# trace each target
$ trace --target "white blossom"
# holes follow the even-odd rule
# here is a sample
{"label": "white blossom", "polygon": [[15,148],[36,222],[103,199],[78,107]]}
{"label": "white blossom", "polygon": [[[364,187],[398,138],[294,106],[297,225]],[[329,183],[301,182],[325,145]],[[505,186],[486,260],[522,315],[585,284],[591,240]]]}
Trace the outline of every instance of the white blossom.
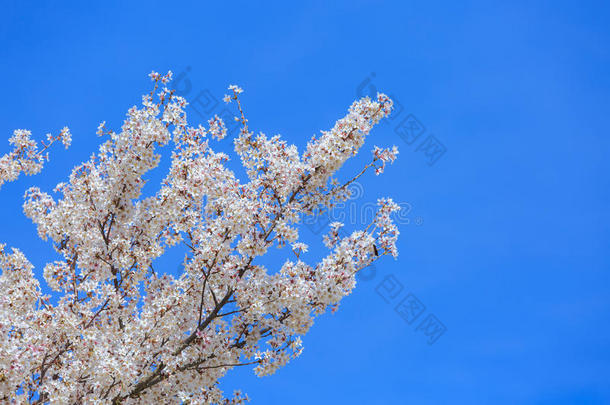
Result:
{"label": "white blossom", "polygon": [[[235,366],[250,366],[258,376],[271,375],[303,351],[301,338],[313,324],[315,317],[329,309],[336,310],[340,301],[354,290],[357,272],[386,254],[397,255],[396,242],[398,231],[390,216],[399,207],[389,199],[379,199],[379,212],[365,229],[340,236],[341,223],[333,223],[323,240],[330,252],[315,264],[301,260],[309,246],[299,240],[299,224],[303,215],[314,215],[348,196],[347,186],[368,169],[395,159],[398,150],[375,148],[373,160],[348,183],[341,185],[333,176],[342,165],[362,147],[373,126],[391,112],[392,102],[384,94],[356,101],[334,127],[309,141],[304,154],[277,135],[254,134],[249,128],[238,96],[244,91],[233,84],[225,101],[236,100],[242,130],[234,140],[234,148],[248,176],[243,182],[225,165],[230,156],[212,149],[213,139],[222,140],[228,131],[217,115],[208,121],[208,127],[187,125],[186,102],[166,87],[172,76],[151,72],[154,92],[142,98],[142,106],[130,108],[119,132],[110,131],[102,123],[96,132],[105,139],[95,154],[74,168],[68,179],[56,186],[54,197],[34,186],[25,192],[24,212],[36,224],[39,236],[52,242],[58,255],[44,266],[43,276],[48,286],[57,292],[55,303],[42,294],[29,262],[19,250],[0,247],[0,401],[8,403],[141,403],[242,404],[249,398],[238,391],[229,397],[218,388],[218,381]],[[0,184],[17,179],[20,173],[37,174],[47,158],[41,153],[57,140],[69,147],[72,138],[66,127],[56,136],[50,136],[40,152],[29,131],[17,130],[9,140],[15,150],[0,158]],[[172,144],[170,169],[154,195],[142,199],[145,175],[160,164],[158,149]],[[189,249],[178,277],[154,270],[153,262],[177,243]],[[294,255],[278,269],[257,265],[269,248],[289,244]]]}

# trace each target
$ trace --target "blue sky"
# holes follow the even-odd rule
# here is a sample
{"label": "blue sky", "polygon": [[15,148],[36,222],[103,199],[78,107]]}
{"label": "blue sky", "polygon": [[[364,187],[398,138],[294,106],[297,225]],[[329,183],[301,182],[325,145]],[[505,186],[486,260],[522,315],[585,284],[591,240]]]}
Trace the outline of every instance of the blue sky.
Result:
{"label": "blue sky", "polygon": [[[243,100],[252,128],[272,135],[279,133],[302,150],[311,134],[330,128],[357,96],[376,90],[390,93],[404,109],[374,131],[362,153],[341,172],[346,177],[367,160],[373,145],[400,147],[400,158],[381,177],[365,176],[361,182],[365,190],[356,203],[364,205],[385,194],[409,207],[399,243],[400,258],[383,260],[344,302],[337,313],[322,316],[304,339],[304,354],[273,376],[259,379],[248,369],[232,371],[223,382],[224,389],[244,388],[255,404],[363,403],[370,404],[475,404],[595,404],[610,403],[609,186],[610,27],[608,5],[601,2],[377,2],[371,1],[286,3],[210,2],[8,2],[3,2],[0,23],[0,73],[5,93],[0,102],[1,155],[10,149],[6,140],[15,128],[29,128],[39,138],[68,124],[74,136],[70,150],[53,149],[52,161],[40,175],[4,185],[1,191],[0,241],[22,249],[41,273],[44,263],[55,258],[51,246],[37,238],[35,228],[21,212],[22,194],[31,184],[49,190],[98,147],[95,129],[102,120],[118,130],[127,109],[151,88],[147,76],[150,70],[184,72],[191,85],[187,100],[206,93],[220,99],[227,85],[234,82],[245,89]],[[394,309],[406,298],[426,308],[410,325]],[[439,320],[447,330],[432,345],[420,325],[427,319]],[[320,236],[305,227],[302,235],[313,243],[310,260],[322,254]],[[181,253],[174,251],[159,264],[174,273]],[[437,142],[444,154],[426,156],[426,142]],[[415,119],[417,135],[404,130]],[[203,119],[191,109],[193,124]]]}

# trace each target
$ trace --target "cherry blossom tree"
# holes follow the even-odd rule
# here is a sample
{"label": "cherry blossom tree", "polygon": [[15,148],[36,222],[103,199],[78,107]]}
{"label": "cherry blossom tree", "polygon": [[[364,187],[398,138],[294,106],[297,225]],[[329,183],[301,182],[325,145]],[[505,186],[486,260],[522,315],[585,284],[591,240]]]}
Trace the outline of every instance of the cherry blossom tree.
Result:
{"label": "cherry blossom tree", "polygon": [[[341,184],[335,176],[338,169],[362,147],[372,127],[391,112],[392,101],[383,94],[355,101],[333,128],[310,140],[303,154],[279,137],[252,133],[242,108],[239,87],[231,86],[224,102],[233,103],[241,129],[233,141],[235,151],[248,175],[241,181],[227,166],[228,155],[213,150],[212,145],[228,134],[224,122],[216,115],[205,126],[192,127],[187,124],[185,109],[187,102],[167,87],[172,75],[151,74],[154,89],[143,97],[141,107],[131,107],[119,133],[100,124],[97,134],[106,139],[88,161],[76,166],[66,182],[55,187],[56,198],[34,186],[25,193],[24,211],[37,227],[39,237],[52,242],[58,256],[44,267],[44,279],[57,296],[54,304],[49,295],[43,295],[32,265],[20,250],[0,246],[0,399],[8,403],[117,403],[238,404],[248,399],[238,391],[227,397],[218,386],[220,378],[234,367],[251,365],[258,376],[270,375],[302,352],[301,338],[311,327],[315,317],[336,306],[356,285],[355,273],[387,254],[397,257],[396,242],[398,231],[390,216],[399,207],[389,199],[380,199],[377,215],[365,229],[340,237],[341,223],[333,223],[323,241],[330,251],[320,262],[311,264],[302,259],[308,247],[299,240],[299,225],[305,216],[316,215],[349,197],[348,186],[370,169],[379,174],[396,158],[397,150],[375,148],[369,162],[349,181]],[[15,150],[0,158],[0,184],[17,179],[20,173],[38,174],[48,157],[44,151],[58,140],[68,147],[72,136],[66,127],[58,136],[48,135],[40,152],[29,131],[17,130],[9,141]],[[170,169],[155,195],[141,199],[145,175],[159,164],[161,157],[155,150],[172,143]],[[152,262],[177,243],[188,251],[179,277],[156,272]],[[273,246],[284,247],[289,258],[270,270],[257,262]]]}

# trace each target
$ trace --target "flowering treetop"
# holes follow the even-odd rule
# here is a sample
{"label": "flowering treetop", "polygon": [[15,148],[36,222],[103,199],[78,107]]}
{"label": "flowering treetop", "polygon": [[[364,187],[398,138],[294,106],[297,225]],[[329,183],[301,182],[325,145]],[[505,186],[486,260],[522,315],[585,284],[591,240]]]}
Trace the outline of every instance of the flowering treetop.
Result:
{"label": "flowering treetop", "polygon": [[[239,86],[230,86],[224,101],[236,104],[241,130],[234,140],[235,151],[247,172],[247,181],[241,181],[225,164],[229,156],[213,150],[212,144],[228,134],[224,122],[216,115],[205,126],[190,127],[184,110],[188,102],[166,87],[172,76],[151,73],[154,89],[142,98],[142,107],[131,107],[119,133],[100,125],[97,134],[107,139],[90,159],[74,168],[67,182],[56,185],[57,199],[33,186],[25,194],[24,212],[37,226],[39,237],[52,242],[59,257],[44,267],[45,282],[61,296],[55,305],[43,294],[29,262],[19,250],[0,245],[0,287],[4,293],[0,298],[0,398],[11,403],[241,403],[248,398],[238,392],[228,399],[218,387],[219,379],[233,367],[251,365],[258,376],[270,375],[302,352],[301,337],[312,326],[314,317],[333,307],[355,287],[355,273],[387,254],[397,257],[396,242],[398,232],[389,215],[399,207],[389,199],[380,199],[377,215],[366,228],[343,238],[339,234],[342,223],[333,223],[324,241],[330,252],[318,263],[306,263],[299,258],[308,246],[299,241],[298,225],[304,215],[315,215],[350,196],[346,187],[370,169],[380,175],[387,162],[394,162],[398,150],[375,148],[370,162],[348,182],[341,185],[334,176],[343,163],[359,151],[372,127],[391,112],[392,100],[380,93],[374,101],[367,97],[353,103],[347,114],[331,129],[310,140],[303,154],[277,136],[252,133],[241,105]],[[16,149],[0,159],[0,183],[15,180],[21,172],[38,174],[46,157],[37,148],[28,131],[17,131],[10,141]],[[158,148],[173,143],[170,169],[155,195],[142,199],[143,176],[159,164]],[[156,273],[151,264],[172,245],[184,244],[189,251],[180,277]],[[269,270],[256,261],[273,246],[290,245],[295,257]],[[57,137],[49,136],[43,148],[58,140],[69,146],[70,134],[66,127]]]}

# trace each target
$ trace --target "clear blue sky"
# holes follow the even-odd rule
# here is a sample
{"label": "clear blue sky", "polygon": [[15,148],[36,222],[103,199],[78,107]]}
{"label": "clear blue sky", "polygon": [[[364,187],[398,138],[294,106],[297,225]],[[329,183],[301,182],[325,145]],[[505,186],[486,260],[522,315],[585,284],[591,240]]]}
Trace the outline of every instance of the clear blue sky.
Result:
{"label": "clear blue sky", "polygon": [[[410,205],[409,222],[401,227],[399,260],[385,259],[342,305],[338,313],[321,317],[306,338],[304,355],[270,378],[258,379],[248,368],[232,372],[223,382],[224,389],[243,388],[256,404],[313,403],[412,404],[597,404],[610,403],[609,187],[610,26],[608,5],[601,2],[476,2],[396,1],[309,2],[300,6],[251,2],[135,2],[3,2],[0,17],[0,66],[4,95],[0,100],[1,154],[9,149],[6,140],[15,128],[29,128],[39,138],[68,124],[75,138],[69,152],[57,147],[43,174],[5,185],[1,191],[0,240],[25,251],[41,274],[44,261],[55,259],[51,246],[37,238],[33,224],[20,213],[24,189],[35,184],[49,191],[97,148],[96,126],[104,119],[117,130],[126,112],[150,87],[146,75],[152,70],[182,72],[189,66],[190,100],[205,90],[219,99],[230,82],[245,87],[244,102],[253,128],[271,134],[280,133],[301,148],[313,133],[330,127],[357,95],[376,89],[390,93],[404,108],[393,121],[376,129],[360,156],[342,172],[346,177],[365,161],[373,144],[400,146],[400,159],[381,177],[365,176],[362,205],[383,194]],[[410,292],[426,309],[410,325],[393,310]],[[409,146],[395,129],[411,113],[426,131]],[[433,345],[417,326],[431,313],[448,329]],[[389,275],[404,288],[387,304],[375,290]],[[447,149],[433,165],[420,147],[430,134]],[[180,253],[174,252],[161,263],[172,272]],[[307,229],[302,234],[311,241],[320,239]],[[323,251],[312,247],[311,259]],[[194,123],[201,118],[191,110]]]}

